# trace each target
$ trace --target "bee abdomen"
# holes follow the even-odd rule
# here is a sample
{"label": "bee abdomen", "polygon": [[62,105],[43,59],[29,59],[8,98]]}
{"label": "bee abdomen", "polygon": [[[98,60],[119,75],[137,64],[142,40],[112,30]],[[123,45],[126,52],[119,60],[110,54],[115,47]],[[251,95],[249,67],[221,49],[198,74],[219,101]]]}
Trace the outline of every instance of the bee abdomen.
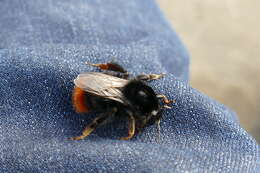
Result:
{"label": "bee abdomen", "polygon": [[86,98],[85,98],[86,96],[85,91],[78,87],[75,87],[73,91],[72,98],[73,106],[76,112],[81,113],[85,113],[89,111],[89,110],[86,103]]}

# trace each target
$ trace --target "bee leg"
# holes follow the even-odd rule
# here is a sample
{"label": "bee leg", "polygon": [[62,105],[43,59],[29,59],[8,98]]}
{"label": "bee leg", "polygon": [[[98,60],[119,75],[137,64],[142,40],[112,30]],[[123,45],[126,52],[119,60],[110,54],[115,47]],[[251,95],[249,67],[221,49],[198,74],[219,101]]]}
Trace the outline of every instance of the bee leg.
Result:
{"label": "bee leg", "polygon": [[160,140],[161,136],[160,130],[161,132],[160,124],[160,120],[159,118],[156,122],[157,127],[158,141]]}
{"label": "bee leg", "polygon": [[134,119],[133,115],[129,114],[129,118],[128,131],[128,136],[126,137],[122,137],[119,139],[124,140],[128,140],[132,138],[134,136],[135,132],[135,117]]}
{"label": "bee leg", "polygon": [[156,96],[158,97],[156,98],[163,99],[163,101],[164,105],[165,103],[164,108],[170,108],[172,107],[168,106],[168,104],[175,103],[175,100],[169,100],[167,97],[167,96],[160,94]]}
{"label": "bee leg", "polygon": [[102,70],[106,70],[118,72],[123,73],[127,73],[127,72],[123,67],[116,63],[110,62],[111,63],[99,64],[94,64],[86,62],[87,65],[89,65],[97,67]]}
{"label": "bee leg", "polygon": [[100,116],[96,118],[86,127],[82,133],[82,135],[74,137],[69,138],[72,140],[80,140],[85,138],[86,137],[94,130],[99,126],[103,124],[109,119],[112,117],[109,115],[103,115],[101,116]]}
{"label": "bee leg", "polygon": [[[111,63],[99,64],[93,64],[86,62],[87,65],[89,65],[97,67],[102,70],[104,70],[113,71],[109,73],[108,71],[107,74],[121,78],[126,79],[129,77],[129,74],[123,67],[116,63],[110,62]],[[113,72],[118,72],[116,73],[111,73]]]}
{"label": "bee leg", "polygon": [[149,81],[158,79],[163,77],[164,76],[166,75],[163,73],[159,74],[143,74],[136,76],[136,79],[145,81]]}

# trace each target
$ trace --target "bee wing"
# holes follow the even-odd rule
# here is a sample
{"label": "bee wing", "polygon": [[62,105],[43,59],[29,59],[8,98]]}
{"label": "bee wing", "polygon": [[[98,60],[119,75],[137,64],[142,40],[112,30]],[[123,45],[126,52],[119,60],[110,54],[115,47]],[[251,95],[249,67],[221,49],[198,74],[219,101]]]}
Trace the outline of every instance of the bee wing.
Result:
{"label": "bee wing", "polygon": [[123,95],[121,91],[121,88],[125,86],[128,81],[128,80],[123,79],[109,75],[103,73],[93,72],[86,72],[88,73],[83,73],[78,75],[74,82],[75,85],[80,88],[87,92],[110,99],[124,103],[123,99]]}

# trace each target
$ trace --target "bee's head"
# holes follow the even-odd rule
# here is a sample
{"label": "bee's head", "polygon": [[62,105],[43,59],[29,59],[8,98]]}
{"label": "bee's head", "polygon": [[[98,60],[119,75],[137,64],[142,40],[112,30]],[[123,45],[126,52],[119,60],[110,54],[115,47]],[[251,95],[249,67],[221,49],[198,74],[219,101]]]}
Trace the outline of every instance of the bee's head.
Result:
{"label": "bee's head", "polygon": [[125,98],[129,101],[134,108],[144,114],[151,113],[154,111],[157,111],[159,106],[158,100],[155,93],[151,87],[147,86],[144,82],[137,80],[131,80],[123,89],[123,93]]}

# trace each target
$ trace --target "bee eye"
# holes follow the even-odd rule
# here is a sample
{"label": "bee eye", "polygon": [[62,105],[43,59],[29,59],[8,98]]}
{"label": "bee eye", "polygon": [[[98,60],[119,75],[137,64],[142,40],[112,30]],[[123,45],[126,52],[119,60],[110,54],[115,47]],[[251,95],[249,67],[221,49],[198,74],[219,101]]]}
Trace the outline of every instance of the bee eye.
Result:
{"label": "bee eye", "polygon": [[147,98],[149,96],[142,90],[141,89],[138,93],[138,95],[142,97]]}

